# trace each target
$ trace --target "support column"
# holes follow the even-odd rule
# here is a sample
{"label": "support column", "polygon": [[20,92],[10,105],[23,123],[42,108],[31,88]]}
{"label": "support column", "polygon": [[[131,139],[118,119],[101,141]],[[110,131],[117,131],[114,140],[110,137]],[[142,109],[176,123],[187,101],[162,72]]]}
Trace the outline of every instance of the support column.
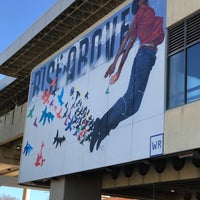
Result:
{"label": "support column", "polygon": [[23,191],[23,195],[22,200],[29,200],[30,198],[30,189],[24,188]]}
{"label": "support column", "polygon": [[79,176],[75,176],[75,175],[58,178],[58,180],[52,180],[51,182],[50,195],[50,200],[97,200],[101,200],[101,176],[102,175],[93,173],[94,174],[89,174],[85,175],[85,174]]}
{"label": "support column", "polygon": [[60,177],[56,180],[57,179],[53,180],[53,179],[51,180],[50,191],[50,200],[64,200],[65,192],[66,179],[63,175],[63,177]]}

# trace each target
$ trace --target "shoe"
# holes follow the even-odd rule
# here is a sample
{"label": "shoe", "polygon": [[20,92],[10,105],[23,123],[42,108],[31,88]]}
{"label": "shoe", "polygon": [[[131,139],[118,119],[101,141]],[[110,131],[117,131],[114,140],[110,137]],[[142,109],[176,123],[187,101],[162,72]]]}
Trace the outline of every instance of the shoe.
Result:
{"label": "shoe", "polygon": [[94,127],[93,132],[96,133],[100,132],[101,126],[101,122],[100,118],[96,118],[95,122],[94,123]]}
{"label": "shoe", "polygon": [[104,132],[100,132],[98,142],[97,140],[96,150],[98,150],[100,146],[101,143],[107,135],[110,135]]}
{"label": "shoe", "polygon": [[96,150],[98,150],[103,139],[101,138],[103,137],[99,137],[98,142],[97,140]]}
{"label": "shoe", "polygon": [[101,125],[100,127],[100,119],[98,118],[95,120],[93,132],[91,133],[90,138],[90,152],[93,152],[94,147],[96,143],[99,138],[100,134],[99,135]]}
{"label": "shoe", "polygon": [[94,147],[96,143],[99,138],[99,134],[97,134],[93,132],[91,135],[90,142],[90,152],[93,152]]}

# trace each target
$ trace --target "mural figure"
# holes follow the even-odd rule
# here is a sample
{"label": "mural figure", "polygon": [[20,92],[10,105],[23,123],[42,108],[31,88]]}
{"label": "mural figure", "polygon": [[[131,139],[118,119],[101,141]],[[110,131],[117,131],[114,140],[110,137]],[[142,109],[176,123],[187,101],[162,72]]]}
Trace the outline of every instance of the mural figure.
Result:
{"label": "mural figure", "polygon": [[35,108],[35,104],[30,110],[28,115],[27,118],[31,118],[32,120],[34,110]]}
{"label": "mural figure", "polygon": [[[155,63],[156,58],[157,46],[162,43],[164,39],[163,24],[163,18],[155,15],[155,11],[149,5],[148,0],[133,0],[133,9],[134,17],[129,29],[125,37],[118,50],[118,52],[112,64],[110,65],[105,74],[105,78],[109,77],[110,78],[109,82],[112,86],[119,78],[122,69],[130,50],[137,38],[140,40],[140,46],[134,60],[130,77],[129,84],[127,90],[123,96],[117,100],[117,102],[104,114],[102,118],[98,118],[95,120],[93,132],[91,133],[90,140],[90,152],[93,152],[94,147],[96,144],[96,150],[98,150],[100,145],[102,141],[109,133],[111,129],[115,129],[120,122],[135,114],[139,110],[151,70]],[[116,73],[114,73],[118,60],[121,55],[122,56],[118,69]]]}
{"label": "mural figure", "polygon": [[56,145],[55,147],[56,149],[59,143],[61,147],[61,145],[65,140],[66,139],[64,135],[61,137],[59,135],[59,131],[57,130],[56,136],[54,138],[53,146],[55,144]]}
{"label": "mural figure", "polygon": [[23,155],[28,156],[26,155],[30,155],[30,151],[31,152],[33,148],[29,143],[27,140],[26,146],[24,148]]}
{"label": "mural figure", "polygon": [[54,115],[50,112],[47,112],[47,105],[43,111],[42,110],[42,115],[39,121],[40,122],[42,122],[43,126],[44,126],[46,122],[46,118],[47,119],[49,123],[54,119]]}
{"label": "mural figure", "polygon": [[40,151],[37,156],[35,164],[36,167],[40,166],[44,166],[43,165],[45,161],[44,156],[43,158],[43,153],[44,143],[43,140],[41,146]]}

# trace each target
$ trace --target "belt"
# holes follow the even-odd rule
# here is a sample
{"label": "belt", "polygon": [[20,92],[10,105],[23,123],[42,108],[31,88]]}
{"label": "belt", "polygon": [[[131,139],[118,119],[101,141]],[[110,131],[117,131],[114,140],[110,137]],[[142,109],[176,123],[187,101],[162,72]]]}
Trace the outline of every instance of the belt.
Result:
{"label": "belt", "polygon": [[144,43],[146,44],[141,44],[141,46],[144,46],[156,48],[157,47],[153,44],[149,43]]}
{"label": "belt", "polygon": [[140,45],[142,46],[139,47],[146,47],[156,51],[157,53],[157,48],[154,44],[148,43],[144,44],[146,43]]}

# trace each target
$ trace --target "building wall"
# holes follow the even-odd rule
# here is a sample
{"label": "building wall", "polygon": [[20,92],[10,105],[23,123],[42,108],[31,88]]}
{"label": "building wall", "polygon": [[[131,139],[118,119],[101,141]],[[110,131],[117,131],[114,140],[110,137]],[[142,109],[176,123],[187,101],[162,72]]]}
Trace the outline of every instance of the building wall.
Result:
{"label": "building wall", "polygon": [[200,1],[198,0],[167,0],[167,27],[168,27],[179,21],[184,18],[199,10],[200,8]]}
{"label": "building wall", "polygon": [[26,108],[27,104],[26,103],[22,105],[4,115],[0,117],[0,143],[4,143],[8,141],[10,141],[17,138],[22,135],[24,131],[24,127],[26,112]]}
{"label": "building wall", "polygon": [[190,149],[199,148],[200,134],[199,135],[200,125],[199,121],[200,117],[200,101],[198,101],[193,103],[170,110],[166,111],[165,116],[165,151],[163,151],[167,154],[176,152],[185,151],[186,149]]}
{"label": "building wall", "polygon": [[[199,148],[200,135],[198,130],[200,130],[200,125],[199,121],[200,117],[200,101],[192,103],[173,109],[165,111],[165,130],[164,128],[165,136],[165,147],[164,151],[166,155],[171,153],[183,151],[196,148]],[[174,24],[200,10],[200,0],[167,0],[167,28]]]}
{"label": "building wall", "polygon": [[[200,135],[197,130],[200,130],[200,123],[198,123],[200,116],[200,101],[198,101],[193,103],[169,110],[165,111],[165,127],[164,131],[165,139],[165,146],[164,153],[168,154],[181,151],[188,149],[199,148]],[[24,128],[24,124],[26,113],[26,104],[23,105],[10,112],[5,115],[0,117],[0,142],[3,143],[7,141],[19,136],[23,134]],[[172,25],[191,14],[200,10],[200,0],[167,0],[167,27]]]}

